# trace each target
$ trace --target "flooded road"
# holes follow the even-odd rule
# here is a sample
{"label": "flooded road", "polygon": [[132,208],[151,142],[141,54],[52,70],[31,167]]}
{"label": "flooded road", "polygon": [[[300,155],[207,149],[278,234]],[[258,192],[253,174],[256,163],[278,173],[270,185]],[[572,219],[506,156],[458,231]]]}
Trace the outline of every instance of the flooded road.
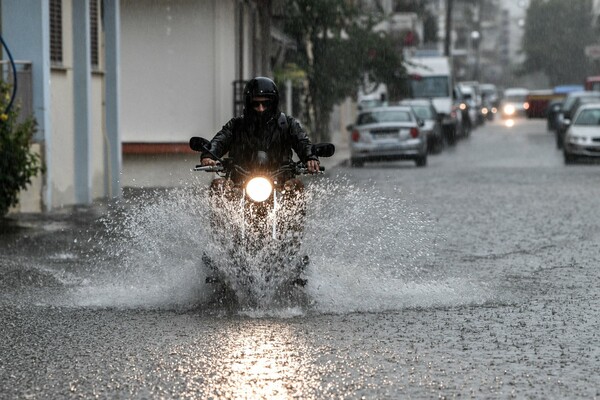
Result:
{"label": "flooded road", "polygon": [[376,163],[357,169],[341,165],[310,186],[311,204],[303,249],[310,257],[304,293],[288,302],[265,301],[256,307],[229,308],[214,303],[204,282],[207,272],[198,266],[202,253],[217,254],[196,185],[168,190],[127,190],[124,203],[60,211],[45,216],[23,215],[3,223],[0,240],[0,398],[327,398],[580,398],[600,398],[600,298],[597,286],[600,276],[600,165],[565,166],[544,121],[520,121],[509,129],[499,122],[486,125],[451,149],[429,158],[427,168],[416,168],[412,162]]}

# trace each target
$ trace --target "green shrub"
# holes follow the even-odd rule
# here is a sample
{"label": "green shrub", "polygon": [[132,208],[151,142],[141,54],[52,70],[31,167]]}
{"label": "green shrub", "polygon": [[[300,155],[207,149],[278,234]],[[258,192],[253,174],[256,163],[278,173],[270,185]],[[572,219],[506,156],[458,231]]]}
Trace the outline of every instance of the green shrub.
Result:
{"label": "green shrub", "polygon": [[21,122],[17,122],[19,107],[14,107],[6,113],[7,106],[10,100],[11,86],[0,80],[0,217],[4,216],[8,211],[10,207],[17,205],[19,200],[18,196],[20,191],[31,184],[31,179],[44,169],[40,157],[31,150],[31,142],[37,126],[35,119],[30,117]]}

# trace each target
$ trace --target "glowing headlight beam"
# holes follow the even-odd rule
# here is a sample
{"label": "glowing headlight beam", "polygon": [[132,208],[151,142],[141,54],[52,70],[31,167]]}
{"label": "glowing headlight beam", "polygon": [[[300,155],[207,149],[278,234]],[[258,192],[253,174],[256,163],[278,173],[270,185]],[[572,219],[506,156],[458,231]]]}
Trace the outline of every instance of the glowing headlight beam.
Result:
{"label": "glowing headlight beam", "polygon": [[249,197],[254,201],[259,202],[265,201],[271,194],[272,190],[272,186],[271,182],[267,179],[263,177],[255,177],[248,182],[246,186],[246,192]]}
{"label": "glowing headlight beam", "polygon": [[516,110],[514,106],[512,105],[506,105],[504,108],[504,113],[507,115],[512,115],[514,114]]}

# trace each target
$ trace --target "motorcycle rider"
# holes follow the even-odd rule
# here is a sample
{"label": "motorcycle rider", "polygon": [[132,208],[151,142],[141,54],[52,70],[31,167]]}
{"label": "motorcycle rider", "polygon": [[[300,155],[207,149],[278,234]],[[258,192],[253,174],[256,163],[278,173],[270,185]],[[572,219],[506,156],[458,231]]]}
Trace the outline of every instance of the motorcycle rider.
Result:
{"label": "motorcycle rider", "polygon": [[[270,162],[269,166],[275,168],[292,160],[292,149],[306,166],[309,173],[313,174],[319,172],[319,161],[317,156],[313,154],[311,141],[300,123],[295,119],[282,113],[279,108],[279,92],[275,83],[267,77],[255,77],[246,84],[244,90],[244,110],[242,116],[235,117],[226,123],[210,142],[210,150],[216,156],[221,157],[227,153],[241,166],[246,169],[251,169],[255,165],[257,152],[262,151],[266,153]],[[296,177],[285,181],[284,187],[294,190],[302,190],[304,185]],[[217,162],[207,151],[201,154],[201,166],[215,166]],[[223,188],[224,180],[217,178],[211,185],[211,189]]]}
{"label": "motorcycle rider", "polygon": [[[227,122],[211,141],[209,150],[201,154],[201,166],[216,166],[217,162],[213,156],[220,158],[226,154],[245,170],[251,171],[258,167],[276,170],[292,161],[292,149],[306,167],[308,172],[313,174],[319,172],[319,161],[317,155],[313,153],[311,141],[300,123],[295,119],[282,113],[279,108],[279,92],[276,85],[271,79],[264,77],[255,77],[246,84],[244,90],[244,115],[235,117]],[[303,182],[291,173],[287,176],[282,176],[283,188],[281,201],[288,213],[281,219],[282,231],[287,233],[291,239],[285,242],[286,250],[285,254],[294,254],[300,247],[306,210]],[[221,202],[219,195],[224,195],[226,201],[230,201],[240,194],[239,189],[235,184],[242,179],[233,171],[231,179],[217,178],[212,181],[209,193]],[[308,256],[304,256],[301,263],[293,268],[304,268],[308,262]],[[306,285],[306,280],[298,278],[293,283],[302,286]],[[219,226],[219,220],[210,220],[215,227]],[[266,157],[257,156],[259,152],[266,153]],[[211,266],[210,261],[204,261]]]}

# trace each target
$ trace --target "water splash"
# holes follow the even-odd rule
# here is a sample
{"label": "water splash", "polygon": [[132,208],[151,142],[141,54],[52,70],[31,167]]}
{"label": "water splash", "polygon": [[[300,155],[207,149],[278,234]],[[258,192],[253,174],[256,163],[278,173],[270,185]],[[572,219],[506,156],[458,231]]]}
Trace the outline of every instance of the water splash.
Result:
{"label": "water splash", "polygon": [[[484,303],[490,299],[487,289],[466,279],[432,277],[432,270],[440,270],[435,264],[435,242],[441,239],[434,223],[399,190],[395,189],[385,194],[373,186],[357,186],[340,177],[334,179],[323,179],[307,184],[307,215],[304,233],[299,251],[283,255],[296,264],[300,257],[308,256],[310,261],[303,275],[308,281],[307,287],[282,294],[278,289],[289,276],[281,273],[267,283],[264,279],[264,272],[269,265],[274,249],[268,246],[250,256],[231,239],[227,227],[211,225],[211,205],[205,189],[190,186],[162,191],[142,191],[116,207],[103,218],[104,228],[92,255],[95,261],[93,279],[72,293],[72,301],[79,306],[208,309],[214,297],[214,288],[203,282],[213,271],[202,260],[204,255],[217,264],[234,291],[243,298],[245,293],[235,280],[236,270],[242,262],[254,280],[263,284],[249,286],[253,301],[237,311],[253,316],[296,316],[301,312],[329,313],[363,311],[372,312],[403,309],[409,307],[434,307]],[[235,225],[238,220],[233,210],[224,210],[228,223]]]}

